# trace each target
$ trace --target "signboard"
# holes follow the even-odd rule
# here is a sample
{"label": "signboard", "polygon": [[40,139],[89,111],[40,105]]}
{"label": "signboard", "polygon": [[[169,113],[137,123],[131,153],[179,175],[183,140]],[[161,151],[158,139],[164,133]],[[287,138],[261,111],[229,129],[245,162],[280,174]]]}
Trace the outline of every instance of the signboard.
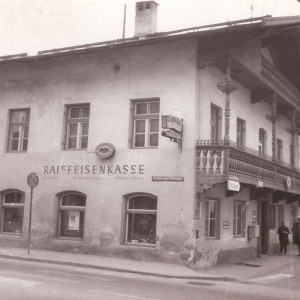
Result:
{"label": "signboard", "polygon": [[152,176],[152,181],[169,181],[182,182],[184,181],[184,177],[174,176]]}
{"label": "signboard", "polygon": [[257,187],[262,188],[263,188],[263,181],[258,180],[257,183]]}
{"label": "signboard", "polygon": [[287,176],[283,181],[283,182],[285,189],[291,188],[292,181],[290,176]]}
{"label": "signboard", "polygon": [[28,184],[31,188],[35,188],[38,184],[39,182],[39,178],[36,173],[30,173],[27,178],[27,182]]}
{"label": "signboard", "polygon": [[70,211],[69,213],[69,217],[68,230],[79,230],[80,213],[79,211]]}
{"label": "signboard", "polygon": [[228,180],[227,181],[227,189],[231,191],[239,191],[240,189],[240,183],[238,181]]}
{"label": "signboard", "polygon": [[230,229],[230,221],[223,221],[223,229]]}
{"label": "signboard", "polygon": [[182,120],[181,120],[174,116],[163,115],[162,118],[162,128],[164,129],[168,129],[175,130],[177,132],[181,133],[182,131],[183,124]]}
{"label": "signboard", "polygon": [[253,218],[252,223],[253,221],[253,225],[256,225],[256,211],[252,211],[254,212],[251,214],[253,214]]}
{"label": "signboard", "polygon": [[162,135],[169,138],[176,139],[180,140],[181,138],[181,134],[176,132],[168,131],[162,131]]}

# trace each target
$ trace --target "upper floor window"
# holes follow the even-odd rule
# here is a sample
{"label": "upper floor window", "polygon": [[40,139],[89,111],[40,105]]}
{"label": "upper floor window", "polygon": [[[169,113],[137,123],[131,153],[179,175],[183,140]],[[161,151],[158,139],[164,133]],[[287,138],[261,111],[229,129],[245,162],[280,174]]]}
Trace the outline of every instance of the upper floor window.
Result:
{"label": "upper floor window", "polygon": [[87,149],[88,143],[89,119],[90,113],[90,109],[89,105],[83,105],[81,106],[72,106],[68,107],[67,128],[66,149]]}
{"label": "upper floor window", "polygon": [[20,192],[14,191],[12,192],[6,193],[3,197],[1,211],[2,209],[1,218],[1,232],[6,233],[21,234],[23,225],[24,205],[24,194]]}
{"label": "upper floor window", "polygon": [[258,150],[260,155],[266,154],[265,153],[265,147],[266,133],[264,129],[262,128],[260,128],[259,131],[259,137]]}
{"label": "upper floor window", "polygon": [[158,147],[159,125],[159,114],[160,108],[159,101],[144,101],[142,102],[134,102],[133,127],[133,148]]}
{"label": "upper floor window", "polygon": [[280,161],[282,161],[282,155],[283,143],[281,139],[277,139],[277,151],[276,156],[277,154],[277,159]]}
{"label": "upper floor window", "polygon": [[210,238],[218,238],[219,234],[219,219],[218,204],[218,200],[212,199],[206,199],[205,202],[205,237]]}
{"label": "upper floor window", "polygon": [[59,237],[79,238],[83,238],[84,226],[84,217],[85,213],[86,199],[85,195],[77,193],[73,193],[64,195],[60,198],[59,211]]}
{"label": "upper floor window", "polygon": [[29,128],[30,114],[30,110],[14,110],[16,111],[11,111],[10,126],[9,143],[9,151],[27,151],[28,145]]}
{"label": "upper floor window", "polygon": [[244,146],[245,144],[245,121],[242,120],[238,118],[237,121],[237,125],[236,138],[236,142],[238,146]]}
{"label": "upper floor window", "polygon": [[221,139],[221,113],[222,115],[221,108],[220,108],[213,104],[211,104],[210,113],[210,139],[213,140],[217,140]]}

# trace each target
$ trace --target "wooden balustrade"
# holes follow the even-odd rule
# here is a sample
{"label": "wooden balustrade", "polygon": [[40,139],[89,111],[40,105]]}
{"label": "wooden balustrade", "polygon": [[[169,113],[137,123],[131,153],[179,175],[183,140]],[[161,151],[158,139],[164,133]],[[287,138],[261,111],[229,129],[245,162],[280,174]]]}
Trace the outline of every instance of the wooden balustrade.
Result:
{"label": "wooden balustrade", "polygon": [[238,177],[240,182],[256,185],[258,180],[263,182],[264,186],[280,190],[284,190],[285,188],[283,183],[286,178],[290,177],[292,181],[291,190],[300,192],[300,174],[299,170],[287,164],[275,160],[268,156],[259,154],[258,152],[248,148],[240,146],[232,142],[223,141],[209,141],[205,140],[196,142],[196,158],[197,180],[204,181],[212,177],[219,178],[217,177],[229,178],[229,176],[234,176]]}

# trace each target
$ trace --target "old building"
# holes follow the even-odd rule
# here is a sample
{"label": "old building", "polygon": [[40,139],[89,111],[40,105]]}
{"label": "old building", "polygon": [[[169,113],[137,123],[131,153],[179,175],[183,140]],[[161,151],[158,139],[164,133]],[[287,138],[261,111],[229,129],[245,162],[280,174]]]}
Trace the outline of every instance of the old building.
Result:
{"label": "old building", "polygon": [[281,18],[264,17],[160,33],[156,33],[157,4],[154,0],[136,3],[136,30],[133,38],[38,52],[36,56],[21,55],[2,57],[0,63],[0,145],[1,245],[26,247],[28,242],[31,190],[26,180],[30,173],[36,173],[40,179],[33,191],[31,241],[32,247],[38,248],[169,261],[184,262],[198,268],[274,252],[278,244],[276,229],[283,220],[289,227],[299,210],[300,185],[298,132],[300,110],[299,37],[300,16]]}

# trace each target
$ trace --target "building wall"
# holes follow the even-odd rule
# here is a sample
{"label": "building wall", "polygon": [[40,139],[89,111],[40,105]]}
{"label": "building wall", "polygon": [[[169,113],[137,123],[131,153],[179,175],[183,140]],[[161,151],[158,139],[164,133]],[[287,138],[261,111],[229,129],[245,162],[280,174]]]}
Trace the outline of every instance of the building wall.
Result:
{"label": "building wall", "polygon": [[[32,227],[32,240],[41,247],[58,248],[68,248],[73,241],[57,240],[59,193],[70,190],[84,193],[87,197],[83,242],[76,242],[77,247],[84,245],[119,247],[124,237],[124,195],[136,192],[148,193],[158,197],[157,221],[157,232],[159,249],[166,253],[180,250],[192,234],[193,222],[195,155],[194,131],[196,61],[195,41],[184,41],[131,48],[58,57],[21,63],[9,63],[0,66],[0,94],[1,98],[0,121],[0,158],[2,166],[0,172],[0,192],[9,189],[16,189],[25,193],[25,213],[22,237],[15,236],[14,241],[27,239],[30,191],[25,178],[33,171],[39,175],[39,185],[34,189]],[[181,154],[177,144],[160,135],[158,149],[131,149],[128,142],[130,133],[130,99],[160,98],[160,115],[170,115],[174,109],[179,109],[184,117],[183,149]],[[63,150],[64,124],[64,110],[66,105],[88,103],[91,107],[88,150],[67,151]],[[9,126],[9,110],[30,108],[30,126],[28,151],[24,153],[7,153],[7,145]],[[95,153],[96,146],[102,142],[112,143],[116,148],[115,156],[106,160],[99,159]],[[184,182],[153,182],[151,176],[179,176],[184,178]],[[99,165],[113,168],[103,175],[99,175]],[[7,243],[7,236],[1,234],[0,242]],[[129,172],[123,172],[124,166],[128,166]],[[119,65],[119,70],[115,70],[115,64]],[[85,169],[86,165],[90,168],[89,172]]]}

